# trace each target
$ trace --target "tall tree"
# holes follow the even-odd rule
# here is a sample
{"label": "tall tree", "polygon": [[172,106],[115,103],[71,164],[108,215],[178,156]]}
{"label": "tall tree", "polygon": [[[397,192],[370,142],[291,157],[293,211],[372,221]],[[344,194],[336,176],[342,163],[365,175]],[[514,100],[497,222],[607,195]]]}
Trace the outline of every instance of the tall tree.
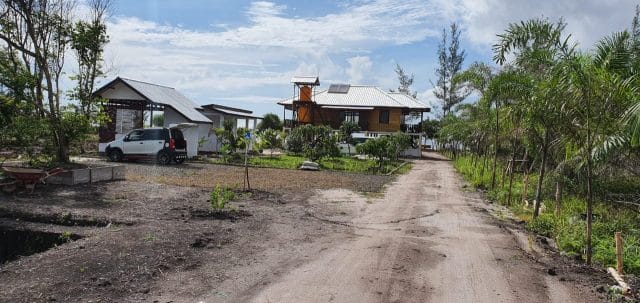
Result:
{"label": "tall tree", "polygon": [[394,70],[398,78],[399,84],[398,88],[398,92],[403,93],[407,95],[409,95],[415,98],[417,96],[417,92],[411,90],[411,85],[413,84],[414,80],[414,75],[413,73],[409,75],[404,70],[399,64],[396,64],[396,66]]}
{"label": "tall tree", "polygon": [[466,55],[464,50],[461,50],[459,40],[460,30],[455,22],[450,25],[450,40],[448,36],[446,29],[442,29],[442,39],[438,47],[438,54],[439,66],[436,70],[436,74],[438,78],[434,92],[434,95],[442,102],[443,115],[449,113],[453,107],[463,101],[467,95],[457,85],[452,79],[461,71],[462,65]]}
{"label": "tall tree", "polygon": [[536,192],[534,212],[534,218],[538,216],[542,198],[542,186],[546,170],[549,150],[553,137],[553,131],[558,129],[559,122],[564,121],[558,115],[562,100],[557,98],[561,95],[561,88],[556,77],[562,71],[556,68],[559,62],[573,55],[574,46],[569,44],[569,36],[563,38],[563,30],[567,25],[561,20],[554,24],[544,19],[534,19],[510,24],[503,34],[498,35],[499,41],[493,46],[495,62],[502,65],[506,63],[508,53],[515,55],[513,64],[531,75],[537,94],[532,94],[528,104],[529,121],[534,126],[530,128],[536,131],[536,135],[540,138],[542,155]]}
{"label": "tall tree", "polygon": [[111,8],[112,4],[111,0],[89,0],[88,4],[90,8],[90,21],[79,20],[74,23],[71,30],[71,47],[74,51],[78,62],[78,73],[71,78],[78,83],[71,93],[71,97],[79,101],[79,110],[82,115],[93,117],[97,114],[95,98],[91,95],[95,89],[96,79],[105,75],[102,66],[104,48],[108,41],[108,37],[106,31],[106,19]]}
{"label": "tall tree", "polygon": [[[52,142],[55,146],[57,159],[62,162],[69,162],[69,145],[79,125],[86,130],[87,120],[79,124],[80,118],[87,119],[84,115],[67,111],[61,101],[64,91],[60,84],[65,64],[65,58],[70,46],[74,42],[72,15],[75,8],[73,1],[57,0],[3,0],[0,4],[0,39],[6,45],[3,51],[10,59],[1,63],[10,65],[2,68],[17,70],[23,68],[27,73],[29,79],[28,86],[25,90],[26,101],[33,106],[35,114],[46,121],[50,130]],[[13,87],[14,91],[21,88]]]}

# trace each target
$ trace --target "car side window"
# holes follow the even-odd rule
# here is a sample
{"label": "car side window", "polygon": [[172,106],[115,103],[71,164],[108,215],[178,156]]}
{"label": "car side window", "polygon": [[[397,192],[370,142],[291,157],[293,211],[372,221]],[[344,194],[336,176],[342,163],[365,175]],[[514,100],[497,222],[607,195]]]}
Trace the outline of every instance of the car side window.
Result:
{"label": "car side window", "polygon": [[144,131],[144,139],[142,140],[163,140],[163,129],[149,129]]}
{"label": "car side window", "polygon": [[137,130],[132,132],[127,135],[127,140],[130,141],[140,141],[143,139],[144,133],[142,130]]}

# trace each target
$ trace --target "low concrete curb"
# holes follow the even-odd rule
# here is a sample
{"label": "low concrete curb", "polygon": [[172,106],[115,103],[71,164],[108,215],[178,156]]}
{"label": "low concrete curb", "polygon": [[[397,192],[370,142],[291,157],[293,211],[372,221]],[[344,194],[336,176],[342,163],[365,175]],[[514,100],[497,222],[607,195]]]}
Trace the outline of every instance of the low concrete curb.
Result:
{"label": "low concrete curb", "polygon": [[119,165],[117,166],[108,166],[69,170],[54,176],[52,176],[46,179],[46,183],[52,184],[73,185],[87,183],[91,183],[103,181],[122,180],[125,178],[125,166]]}

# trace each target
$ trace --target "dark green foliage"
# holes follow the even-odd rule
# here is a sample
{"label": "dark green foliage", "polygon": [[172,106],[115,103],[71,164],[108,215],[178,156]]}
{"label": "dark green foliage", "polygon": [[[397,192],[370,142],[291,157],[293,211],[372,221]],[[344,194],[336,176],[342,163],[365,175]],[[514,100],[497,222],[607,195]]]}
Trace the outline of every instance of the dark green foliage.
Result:
{"label": "dark green foliage", "polygon": [[433,139],[437,137],[436,136],[441,127],[441,124],[439,120],[432,119],[428,119],[426,120],[421,122],[421,129],[427,138]]}
{"label": "dark green foliage", "polygon": [[339,129],[340,136],[340,140],[345,143],[349,145],[348,149],[348,153],[351,154],[351,145],[354,145],[358,142],[353,138],[352,133],[360,131],[360,127],[357,122],[348,121],[344,121],[341,125]]}
{"label": "dark green foliage", "polygon": [[263,131],[269,129],[278,130],[282,130],[282,123],[278,115],[272,113],[268,113],[263,116],[263,118],[261,121],[257,126],[258,131]]}
{"label": "dark green foliage", "polygon": [[305,155],[310,161],[315,161],[327,157],[335,157],[340,155],[337,138],[330,127],[326,126],[303,125],[293,129],[287,137],[286,144],[286,149],[291,152]]}
{"label": "dark green foliage", "polygon": [[412,142],[411,136],[403,133],[396,133],[389,136],[381,136],[373,139],[369,139],[363,143],[356,146],[357,152],[375,158],[380,170],[387,161],[396,161],[402,152],[411,146]]}

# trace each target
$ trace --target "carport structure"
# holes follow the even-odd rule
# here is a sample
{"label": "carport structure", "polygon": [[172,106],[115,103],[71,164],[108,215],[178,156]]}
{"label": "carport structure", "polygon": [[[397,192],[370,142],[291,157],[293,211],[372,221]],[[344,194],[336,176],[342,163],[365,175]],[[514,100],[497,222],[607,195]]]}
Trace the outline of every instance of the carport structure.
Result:
{"label": "carport structure", "polygon": [[[197,125],[197,131],[192,139],[187,138],[188,143],[191,153],[197,153],[199,138],[208,136],[212,126],[212,121],[201,113],[202,107],[193,102],[174,88],[125,78],[118,77],[94,92],[94,96],[104,100],[101,105],[110,120],[99,128],[99,151],[103,151],[106,144],[134,129],[144,127],[144,111],[150,112],[152,118],[154,111],[164,112],[164,126],[169,127],[175,125],[188,123]],[[153,119],[149,119],[150,127]]]}

